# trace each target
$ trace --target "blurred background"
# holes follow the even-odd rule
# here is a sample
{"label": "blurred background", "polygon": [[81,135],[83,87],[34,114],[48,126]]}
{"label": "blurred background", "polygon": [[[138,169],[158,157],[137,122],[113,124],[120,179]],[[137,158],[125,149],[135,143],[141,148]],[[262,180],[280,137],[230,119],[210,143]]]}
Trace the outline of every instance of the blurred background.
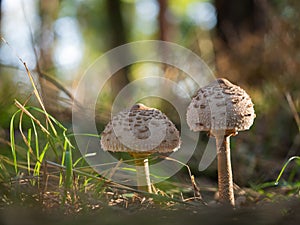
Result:
{"label": "blurred background", "polygon": [[[217,77],[224,77],[245,89],[254,102],[257,117],[252,128],[232,138],[232,156],[235,182],[241,186],[248,186],[275,180],[284,162],[291,156],[299,155],[300,143],[300,123],[299,119],[300,105],[300,2],[296,0],[214,0],[210,1],[198,0],[76,0],[0,0],[1,12],[0,17],[2,38],[0,52],[0,154],[9,155],[9,128],[11,116],[16,110],[14,98],[23,103],[32,93],[32,88],[24,67],[18,57],[26,63],[37,83],[48,112],[58,119],[67,127],[71,127],[71,108],[75,89],[81,76],[92,62],[107,51],[125,43],[142,40],[161,40],[173,42],[190,49],[203,59]],[[99,129],[103,129],[110,117],[111,104],[121,89],[132,81],[150,73],[154,68],[146,64],[132,66],[118,71],[107,83],[101,95],[101,105],[98,110],[99,120]],[[200,173],[197,168],[201,157],[201,151],[196,151],[189,163],[193,171],[200,179],[204,177],[216,181],[216,164],[211,165],[207,170]],[[156,99],[149,99],[145,102],[151,106],[161,108],[173,121],[180,128],[178,116],[171,106]],[[178,83],[185,78],[179,70],[161,67],[157,68]],[[286,178],[293,181],[299,178],[300,165],[287,168],[294,173],[287,173]],[[207,142],[206,134],[200,134],[199,148]],[[35,98],[31,98],[29,104],[36,105]],[[191,92],[196,92],[195,87],[191,87]]]}

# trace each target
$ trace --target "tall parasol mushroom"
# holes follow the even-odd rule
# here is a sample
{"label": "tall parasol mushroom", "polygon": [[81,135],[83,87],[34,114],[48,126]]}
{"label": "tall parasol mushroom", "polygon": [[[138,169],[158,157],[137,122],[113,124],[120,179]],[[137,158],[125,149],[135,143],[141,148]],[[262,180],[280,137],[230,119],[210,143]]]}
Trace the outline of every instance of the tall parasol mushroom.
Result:
{"label": "tall parasol mushroom", "polygon": [[181,143],[178,131],[173,123],[159,109],[151,108],[139,103],[133,106],[128,110],[124,110],[113,116],[111,121],[107,125],[101,135],[101,145],[104,151],[119,152],[128,152],[135,160],[137,179],[137,185],[139,190],[147,191],[151,193],[152,191],[150,177],[148,158],[152,153],[167,153],[175,151],[179,148]]}
{"label": "tall parasol mushroom", "polygon": [[234,206],[235,204],[233,188],[233,181],[230,154],[230,136],[235,136],[237,132],[249,129],[253,123],[255,116],[253,104],[249,95],[241,88],[233,84],[224,78],[220,78],[208,85],[200,89],[192,100],[187,110],[187,122],[191,130],[196,131],[208,131],[216,140],[218,167],[219,201],[223,203],[228,203]]}

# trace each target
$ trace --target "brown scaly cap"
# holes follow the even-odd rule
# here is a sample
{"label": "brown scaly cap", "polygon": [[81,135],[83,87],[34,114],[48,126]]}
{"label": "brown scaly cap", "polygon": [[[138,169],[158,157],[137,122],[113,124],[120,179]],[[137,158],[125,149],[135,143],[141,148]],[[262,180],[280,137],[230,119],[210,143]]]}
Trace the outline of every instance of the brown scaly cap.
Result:
{"label": "brown scaly cap", "polygon": [[246,130],[250,128],[256,116],[254,111],[253,104],[250,97],[243,89],[238,86],[233,84],[224,78],[220,78],[206,86],[201,88],[191,102],[187,110],[187,122],[191,130],[196,131],[226,131],[226,133],[233,133],[239,131]]}
{"label": "brown scaly cap", "polygon": [[154,108],[150,108],[140,103],[131,107],[131,110],[126,109],[113,116],[111,121],[107,125],[101,135],[101,145],[104,151],[138,153],[136,152],[147,153],[153,153],[158,152],[163,153],[176,151],[180,146],[181,141],[179,135],[179,133],[174,124],[159,110]]}

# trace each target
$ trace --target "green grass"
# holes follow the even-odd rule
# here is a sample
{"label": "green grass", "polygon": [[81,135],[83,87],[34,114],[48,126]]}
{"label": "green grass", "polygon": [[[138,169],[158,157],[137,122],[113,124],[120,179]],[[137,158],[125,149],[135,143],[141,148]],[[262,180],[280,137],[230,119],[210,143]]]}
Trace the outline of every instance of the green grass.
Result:
{"label": "green grass", "polygon": [[[293,156],[292,158],[291,156],[283,166],[275,182],[275,185],[278,185],[279,180],[280,180],[282,175],[286,168],[289,164],[291,161],[296,160],[298,161],[296,162],[299,167],[300,163],[300,156]],[[291,174],[294,175],[294,173]]]}
{"label": "green grass", "polygon": [[[130,196],[134,198],[135,192],[152,199],[156,202],[165,203],[166,205],[170,202],[176,202],[180,204],[188,204],[181,200],[179,193],[175,196],[164,191],[157,189],[156,194],[149,194],[123,185],[117,184],[105,178],[100,176],[87,164],[72,142],[74,135],[96,136],[88,134],[77,134],[69,133],[67,128],[60,122],[41,108],[23,105],[16,100],[15,103],[18,108],[11,118],[10,125],[10,139],[11,157],[2,158],[0,166],[0,170],[6,170],[6,166],[12,166],[14,173],[6,172],[2,171],[1,174],[5,174],[18,183],[28,181],[31,187],[39,192],[43,188],[42,192],[48,189],[44,188],[52,186],[52,190],[63,205],[70,205],[70,202],[75,205],[78,200],[78,196],[89,195],[98,196],[95,198],[107,198],[107,193],[112,192],[122,192],[126,197]],[[175,188],[173,183],[169,181],[160,186]],[[187,169],[191,178],[191,172],[188,166],[184,165]],[[53,126],[48,126],[50,120]],[[80,156],[74,159],[74,155]],[[159,175],[152,174],[154,177]]]}
{"label": "green grass", "polygon": [[[256,191],[260,194],[265,196],[269,199],[276,199],[276,197],[280,196],[285,197],[298,196],[299,198],[300,188],[300,181],[296,179],[297,180],[294,179],[296,175],[296,174],[299,170],[300,164],[300,157],[298,156],[293,156],[288,159],[284,164],[281,169],[277,177],[277,178],[272,181],[256,184],[251,183],[250,185],[252,189]],[[287,167],[292,161],[296,161],[296,165],[287,175],[287,179],[283,179],[283,181],[281,181],[284,173],[287,168]]]}

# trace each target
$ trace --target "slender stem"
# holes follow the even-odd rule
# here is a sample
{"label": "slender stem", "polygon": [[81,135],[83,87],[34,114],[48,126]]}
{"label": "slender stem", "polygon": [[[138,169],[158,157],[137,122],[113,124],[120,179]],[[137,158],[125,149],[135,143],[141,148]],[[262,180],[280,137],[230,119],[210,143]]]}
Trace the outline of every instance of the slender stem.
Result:
{"label": "slender stem", "polygon": [[152,193],[152,191],[150,177],[149,165],[148,158],[144,158],[148,156],[149,155],[142,155],[134,153],[131,153],[135,161],[136,170],[137,178],[137,186],[138,190],[145,191]]}
{"label": "slender stem", "polygon": [[233,180],[231,164],[230,147],[230,137],[221,135],[222,136],[215,136],[216,140],[217,151],[218,165],[218,173],[219,195],[219,201],[226,204],[229,204],[233,206],[235,205],[233,186]]}

